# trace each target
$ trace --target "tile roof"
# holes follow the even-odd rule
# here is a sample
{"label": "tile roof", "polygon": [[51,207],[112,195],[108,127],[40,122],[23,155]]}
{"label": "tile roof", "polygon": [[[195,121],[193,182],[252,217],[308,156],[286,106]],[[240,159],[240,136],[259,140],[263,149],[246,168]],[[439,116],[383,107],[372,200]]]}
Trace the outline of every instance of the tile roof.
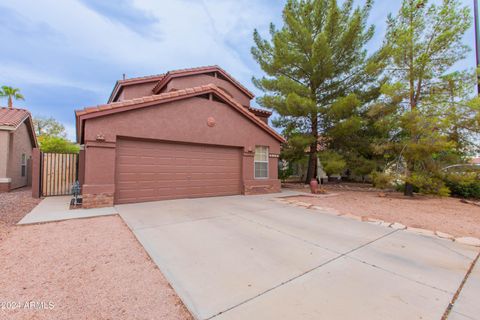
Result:
{"label": "tile roof", "polygon": [[162,80],[165,75],[166,74],[158,74],[154,75],[151,75],[138,77],[128,78],[116,81],[119,83],[124,84],[128,84],[134,82],[141,82],[158,81]]}
{"label": "tile roof", "polygon": [[228,79],[236,86],[248,96],[252,99],[255,95],[251,92],[239,82],[223,69],[217,65],[212,66],[207,66],[191,68],[174,70],[167,72],[154,88],[153,91],[154,93],[158,93],[161,89],[164,86],[168,83],[170,79],[179,76],[183,76],[191,74],[198,74],[208,72],[218,72]]}
{"label": "tile roof", "polygon": [[25,119],[29,117],[30,113],[27,110],[23,109],[14,108],[10,109],[5,107],[0,107],[0,126],[7,127],[17,128]]}
{"label": "tile roof", "polygon": [[160,103],[191,97],[207,93],[213,93],[231,105],[269,133],[282,142],[285,141],[283,137],[239,103],[213,84],[207,84],[207,85],[167,92],[165,93],[127,100],[84,108],[84,109],[75,111],[77,119],[77,132],[81,140],[81,133],[79,130],[83,130],[80,122],[87,119],[106,114],[134,109],[138,107],[153,105],[157,102]]}
{"label": "tile roof", "polygon": [[249,110],[255,113],[259,113],[264,114],[269,116],[273,113],[267,110],[261,109],[260,109],[252,107],[248,107]]}

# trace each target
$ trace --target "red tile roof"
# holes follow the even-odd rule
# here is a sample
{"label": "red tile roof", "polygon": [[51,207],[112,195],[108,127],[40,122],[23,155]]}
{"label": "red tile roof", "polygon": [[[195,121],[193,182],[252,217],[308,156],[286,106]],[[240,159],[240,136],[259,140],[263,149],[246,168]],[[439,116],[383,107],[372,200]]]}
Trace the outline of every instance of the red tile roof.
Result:
{"label": "red tile roof", "polygon": [[254,112],[252,113],[256,113],[263,114],[269,116],[273,113],[267,110],[261,109],[260,109],[252,107],[248,107],[249,111]]}
{"label": "red tile roof", "polygon": [[32,143],[33,147],[38,147],[38,144],[33,124],[31,115],[29,111],[25,109],[0,107],[0,130],[4,129],[9,130],[16,130],[18,126],[25,122],[28,128]]}
{"label": "red tile roof", "polygon": [[207,84],[207,85],[167,92],[165,93],[128,100],[90,107],[75,111],[77,119],[77,135],[80,141],[82,140],[83,128],[82,122],[88,119],[113,113],[120,112],[172,101],[186,98],[208,93],[213,93],[243,114],[281,142],[285,142],[284,138],[240,104],[235,100],[229,96],[222,90],[213,84]]}
{"label": "red tile roof", "polygon": [[15,128],[19,126],[25,119],[29,117],[30,113],[27,111],[28,110],[15,108],[11,109],[5,107],[1,107],[0,110],[0,126],[7,127]]}
{"label": "red tile roof", "polygon": [[480,157],[475,157],[477,158],[472,158],[471,161],[472,164],[480,164]]}
{"label": "red tile roof", "polygon": [[196,67],[197,68],[180,69],[167,72],[164,77],[160,80],[153,90],[154,93],[158,93],[171,79],[176,77],[183,76],[198,74],[210,72],[217,72],[219,73],[228,79],[238,88],[243,92],[250,98],[254,98],[254,94],[251,92],[239,82],[235,79],[228,73],[217,65],[212,66]]}

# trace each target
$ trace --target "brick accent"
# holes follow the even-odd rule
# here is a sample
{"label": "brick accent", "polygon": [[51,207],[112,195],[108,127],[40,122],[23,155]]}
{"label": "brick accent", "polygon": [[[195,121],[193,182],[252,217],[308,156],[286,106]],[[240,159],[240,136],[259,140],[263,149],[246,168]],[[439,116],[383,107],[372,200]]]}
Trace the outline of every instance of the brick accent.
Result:
{"label": "brick accent", "polygon": [[87,208],[85,209],[91,208],[112,207],[114,202],[114,197],[113,193],[101,193],[99,194],[83,194],[82,197],[82,208]]}
{"label": "brick accent", "polygon": [[10,182],[5,182],[7,183],[0,183],[0,193],[5,192],[9,192],[10,190]]}

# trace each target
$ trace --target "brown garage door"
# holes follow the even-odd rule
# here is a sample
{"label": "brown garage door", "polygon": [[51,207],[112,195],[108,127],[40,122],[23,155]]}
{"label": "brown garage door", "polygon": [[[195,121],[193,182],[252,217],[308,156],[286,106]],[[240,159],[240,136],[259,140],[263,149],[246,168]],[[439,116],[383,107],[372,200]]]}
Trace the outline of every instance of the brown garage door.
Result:
{"label": "brown garage door", "polygon": [[239,148],[222,147],[196,144],[187,144],[119,139],[117,143],[115,203],[125,203],[171,199],[215,196],[241,194],[241,154]]}

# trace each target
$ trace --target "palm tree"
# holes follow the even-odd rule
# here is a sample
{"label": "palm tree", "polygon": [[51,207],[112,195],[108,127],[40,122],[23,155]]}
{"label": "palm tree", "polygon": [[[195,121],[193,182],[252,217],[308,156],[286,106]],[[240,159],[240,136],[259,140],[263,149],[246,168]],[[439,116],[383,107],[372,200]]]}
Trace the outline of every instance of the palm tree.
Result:
{"label": "palm tree", "polygon": [[4,97],[8,97],[8,106],[11,110],[13,107],[13,99],[18,100],[24,100],[24,96],[20,93],[20,89],[7,86],[2,86],[1,90],[0,91],[0,96]]}

